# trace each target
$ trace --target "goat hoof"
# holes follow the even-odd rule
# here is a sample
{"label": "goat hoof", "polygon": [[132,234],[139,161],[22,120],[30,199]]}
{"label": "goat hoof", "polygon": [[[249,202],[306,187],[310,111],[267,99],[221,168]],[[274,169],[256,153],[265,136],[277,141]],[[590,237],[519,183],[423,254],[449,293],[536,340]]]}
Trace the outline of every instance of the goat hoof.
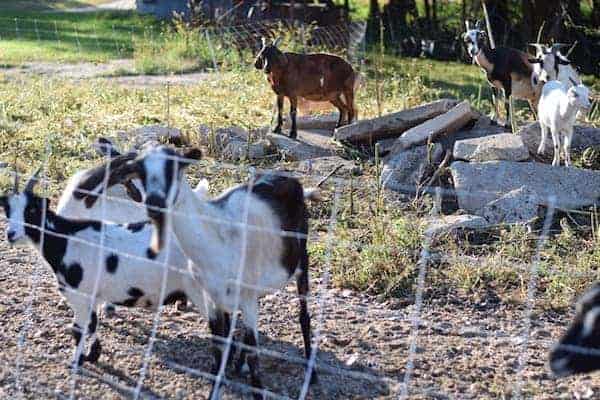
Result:
{"label": "goat hoof", "polygon": [[282,134],[282,128],[278,126],[279,127],[274,128],[272,131],[272,133],[277,134]]}
{"label": "goat hoof", "polygon": [[80,368],[81,367],[86,359],[86,358],[82,353],[79,357],[78,362],[77,360],[77,364]]}
{"label": "goat hoof", "polygon": [[292,139],[297,139],[297,132],[293,131],[291,131],[289,137]]}

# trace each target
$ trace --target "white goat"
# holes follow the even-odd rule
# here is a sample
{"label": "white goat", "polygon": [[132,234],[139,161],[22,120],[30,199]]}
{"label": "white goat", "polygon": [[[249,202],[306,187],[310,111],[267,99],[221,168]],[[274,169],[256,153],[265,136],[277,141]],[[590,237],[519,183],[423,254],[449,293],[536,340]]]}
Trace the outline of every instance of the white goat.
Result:
{"label": "white goat", "polygon": [[555,80],[559,81],[569,87],[580,84],[581,80],[577,72],[573,67],[570,60],[559,51],[567,45],[561,44],[555,44],[550,47],[535,43],[530,45],[536,47],[536,57],[528,61],[533,65],[534,69],[532,76],[532,83],[536,85],[541,82],[543,84]]}
{"label": "white goat", "polygon": [[150,259],[147,245],[153,233],[151,222],[143,222],[126,225],[117,225],[94,220],[69,219],[58,215],[49,208],[49,200],[36,195],[33,191],[36,180],[36,173],[28,182],[23,192],[18,192],[18,184],[16,179],[13,193],[7,196],[0,196],[0,207],[4,208],[8,223],[7,239],[10,243],[29,242],[51,267],[56,276],[59,290],[74,312],[74,322],[72,331],[76,344],[76,357],[82,340],[81,349],[85,347],[84,331],[90,334],[91,348],[85,356],[82,352],[76,360],[80,364],[85,361],[96,362],[100,355],[101,346],[96,334],[98,304],[105,302],[130,307],[134,306],[155,309],[161,304],[165,304],[189,297],[193,303],[205,312],[204,292],[200,284],[192,276],[187,259],[178,246],[172,245]]}
{"label": "white goat", "polygon": [[584,85],[571,82],[573,86],[569,87],[565,84],[558,81],[550,81],[544,85],[538,109],[538,113],[541,130],[541,141],[537,153],[542,154],[544,150],[547,136],[547,132],[549,129],[552,135],[554,150],[554,156],[552,165],[556,166],[560,164],[560,157],[561,137],[564,153],[566,166],[571,165],[570,153],[570,149],[573,132],[573,126],[580,110],[587,110],[591,107],[588,88]]}
{"label": "white goat", "polygon": [[[144,152],[136,159],[115,170],[109,180],[109,185],[143,175],[148,213],[156,228],[151,247],[156,253],[163,247],[164,233],[172,229],[186,254],[195,265],[195,275],[210,296],[209,323],[213,336],[228,336],[223,319],[224,314],[242,310],[245,328],[244,344],[253,348],[246,353],[252,385],[257,388],[262,387],[258,371],[257,343],[258,299],[265,294],[281,288],[295,276],[300,297],[300,319],[306,358],[310,358],[311,346],[310,317],[307,308],[306,297],[308,293],[308,256],[306,244],[309,221],[304,198],[317,199],[316,191],[304,191],[297,179],[268,175],[260,177],[256,182],[234,187],[212,201],[199,200],[193,193],[182,172],[193,159],[200,159],[200,151],[192,150],[183,156],[168,147],[158,147]],[[215,361],[211,374],[218,375],[224,355],[217,344],[214,350]],[[210,398],[218,394],[219,381],[215,380]],[[316,382],[314,370],[310,382]],[[240,363],[244,362],[244,353],[240,358]]]}

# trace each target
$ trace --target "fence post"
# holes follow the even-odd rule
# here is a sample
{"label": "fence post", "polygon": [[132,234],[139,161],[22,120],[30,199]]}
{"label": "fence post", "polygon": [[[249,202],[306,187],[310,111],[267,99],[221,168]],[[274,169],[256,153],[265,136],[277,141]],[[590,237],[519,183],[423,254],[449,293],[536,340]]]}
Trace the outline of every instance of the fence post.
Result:
{"label": "fence post", "polygon": [[38,44],[40,41],[40,35],[39,33],[37,19],[34,19],[34,27],[37,39]]}
{"label": "fence post", "polygon": [[55,34],[58,46],[59,44],[59,47],[61,43],[58,31],[57,25],[57,21],[55,20],[54,22]]}

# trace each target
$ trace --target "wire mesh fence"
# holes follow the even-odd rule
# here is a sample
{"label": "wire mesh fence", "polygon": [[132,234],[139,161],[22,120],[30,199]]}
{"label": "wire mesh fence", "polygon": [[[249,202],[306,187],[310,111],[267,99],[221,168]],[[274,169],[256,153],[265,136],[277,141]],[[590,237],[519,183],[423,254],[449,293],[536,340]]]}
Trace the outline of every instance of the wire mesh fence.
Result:
{"label": "wire mesh fence", "polygon": [[[119,318],[102,320],[97,332],[105,348],[99,365],[73,363],[84,350],[82,341],[74,357],[70,339],[63,331],[70,322],[69,307],[59,305],[54,273],[25,250],[10,250],[4,241],[0,246],[0,262],[3,266],[2,282],[22,289],[16,293],[6,293],[3,312],[10,312],[18,323],[0,332],[7,345],[0,360],[4,364],[1,389],[9,398],[53,397],[62,398],[90,398],[108,396],[131,398],[192,398],[208,395],[212,382],[219,381],[224,388],[224,397],[238,398],[255,393],[267,398],[287,399],[396,398],[458,398],[477,397],[478,393],[462,370],[445,363],[442,372],[436,368],[434,354],[439,353],[451,360],[456,354],[482,356],[470,365],[476,378],[485,382],[491,381],[485,358],[502,346],[491,343],[500,331],[481,313],[463,310],[467,319],[440,321],[437,306],[428,295],[428,278],[439,263],[462,263],[475,269],[480,260],[467,255],[437,254],[436,244],[426,237],[414,269],[416,276],[411,305],[400,309],[381,304],[372,296],[348,295],[332,286],[330,260],[333,247],[354,246],[350,240],[336,236],[344,195],[354,185],[349,179],[330,178],[327,185],[328,207],[323,232],[309,231],[308,240],[323,242],[326,253],[324,265],[311,265],[311,292],[306,298],[312,318],[314,356],[307,360],[303,357],[301,335],[297,325],[295,288],[286,286],[281,290],[249,284],[239,276],[230,283],[235,290],[254,289],[267,291],[261,303],[258,346],[249,346],[240,340],[240,331],[232,329],[225,338],[210,334],[206,318],[196,311],[181,312],[159,302],[156,310],[118,309]],[[513,372],[499,371],[499,375],[508,377],[511,398],[529,398],[527,385],[532,374],[544,372],[547,350],[556,342],[551,337],[534,334],[540,323],[534,312],[540,275],[562,274],[559,270],[540,270],[540,251],[547,243],[556,208],[550,196],[541,229],[532,232],[531,237],[536,243],[534,256],[517,265],[501,259],[498,264],[524,273],[527,290],[524,307],[508,317],[499,316],[491,319],[502,324],[503,357],[502,363]],[[103,228],[95,240],[76,239],[47,225],[27,224],[28,229],[42,232],[42,241],[33,247],[44,248],[44,238],[64,238],[98,252],[97,264],[90,264],[90,270],[97,271],[90,291],[64,286],[64,293],[84,298],[91,311],[103,297],[102,288],[109,274],[102,263],[106,255],[113,253],[128,260],[137,260],[159,268],[162,277],[156,284],[159,299],[167,298],[165,288],[169,273],[181,274],[183,279],[196,280],[194,273],[163,261],[155,261],[115,246]],[[73,30],[71,35],[41,24],[17,20],[13,39],[49,41],[62,46],[67,44],[82,54],[87,46],[101,48],[104,42],[92,33]],[[241,350],[255,351],[260,358],[264,389],[254,388],[246,377],[233,375],[223,363],[214,374],[211,348],[213,340],[238,357]],[[227,67],[219,48],[234,40],[251,48],[265,33],[260,25],[204,31],[210,63],[215,70]],[[364,25],[351,28],[332,27],[308,37],[301,32],[296,40],[299,46],[349,48],[359,52],[364,42]],[[247,222],[248,202],[239,204],[244,211],[241,221],[201,214],[193,222],[235,228],[240,232],[241,247],[231,250],[240,253],[248,251],[248,237],[267,232],[278,238],[305,238],[287,230],[267,230]],[[244,181],[254,182],[260,174],[298,177],[308,186],[327,177],[316,173],[302,174],[218,162],[222,168],[233,168]],[[145,35],[149,33],[115,29],[114,40],[107,39],[107,46],[123,54],[133,51],[136,34]],[[100,202],[129,203],[146,211],[142,204],[115,197],[104,191]],[[46,176],[53,149],[48,139],[44,156],[42,177]],[[309,386],[310,369],[316,370],[321,380],[319,385]],[[102,207],[99,220],[108,221],[114,209]],[[493,189],[468,195],[488,198]],[[241,263],[240,273],[258,267]],[[88,391],[96,383],[105,393]],[[2,217],[2,225],[20,226]],[[62,186],[62,182],[52,182],[42,178],[43,183]],[[469,387],[465,393],[458,388],[466,381]],[[53,83],[48,79],[47,91],[54,91]],[[576,348],[586,354],[594,354],[593,350]],[[42,211],[42,221],[53,207]],[[85,333],[90,321],[88,317],[82,327]],[[64,367],[58,371],[48,367],[57,365]],[[21,181],[26,181],[30,175],[22,174]],[[414,193],[415,186],[403,188]],[[11,40],[7,33],[0,40]],[[174,216],[179,211],[167,209]]]}

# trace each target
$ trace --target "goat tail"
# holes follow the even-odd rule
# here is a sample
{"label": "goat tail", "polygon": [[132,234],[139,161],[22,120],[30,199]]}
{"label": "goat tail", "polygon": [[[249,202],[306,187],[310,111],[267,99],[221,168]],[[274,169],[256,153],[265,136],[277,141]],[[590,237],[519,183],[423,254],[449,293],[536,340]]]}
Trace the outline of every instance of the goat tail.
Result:
{"label": "goat tail", "polygon": [[315,187],[311,188],[305,188],[303,191],[303,198],[310,201],[317,202],[321,201],[322,199],[319,189]]}

